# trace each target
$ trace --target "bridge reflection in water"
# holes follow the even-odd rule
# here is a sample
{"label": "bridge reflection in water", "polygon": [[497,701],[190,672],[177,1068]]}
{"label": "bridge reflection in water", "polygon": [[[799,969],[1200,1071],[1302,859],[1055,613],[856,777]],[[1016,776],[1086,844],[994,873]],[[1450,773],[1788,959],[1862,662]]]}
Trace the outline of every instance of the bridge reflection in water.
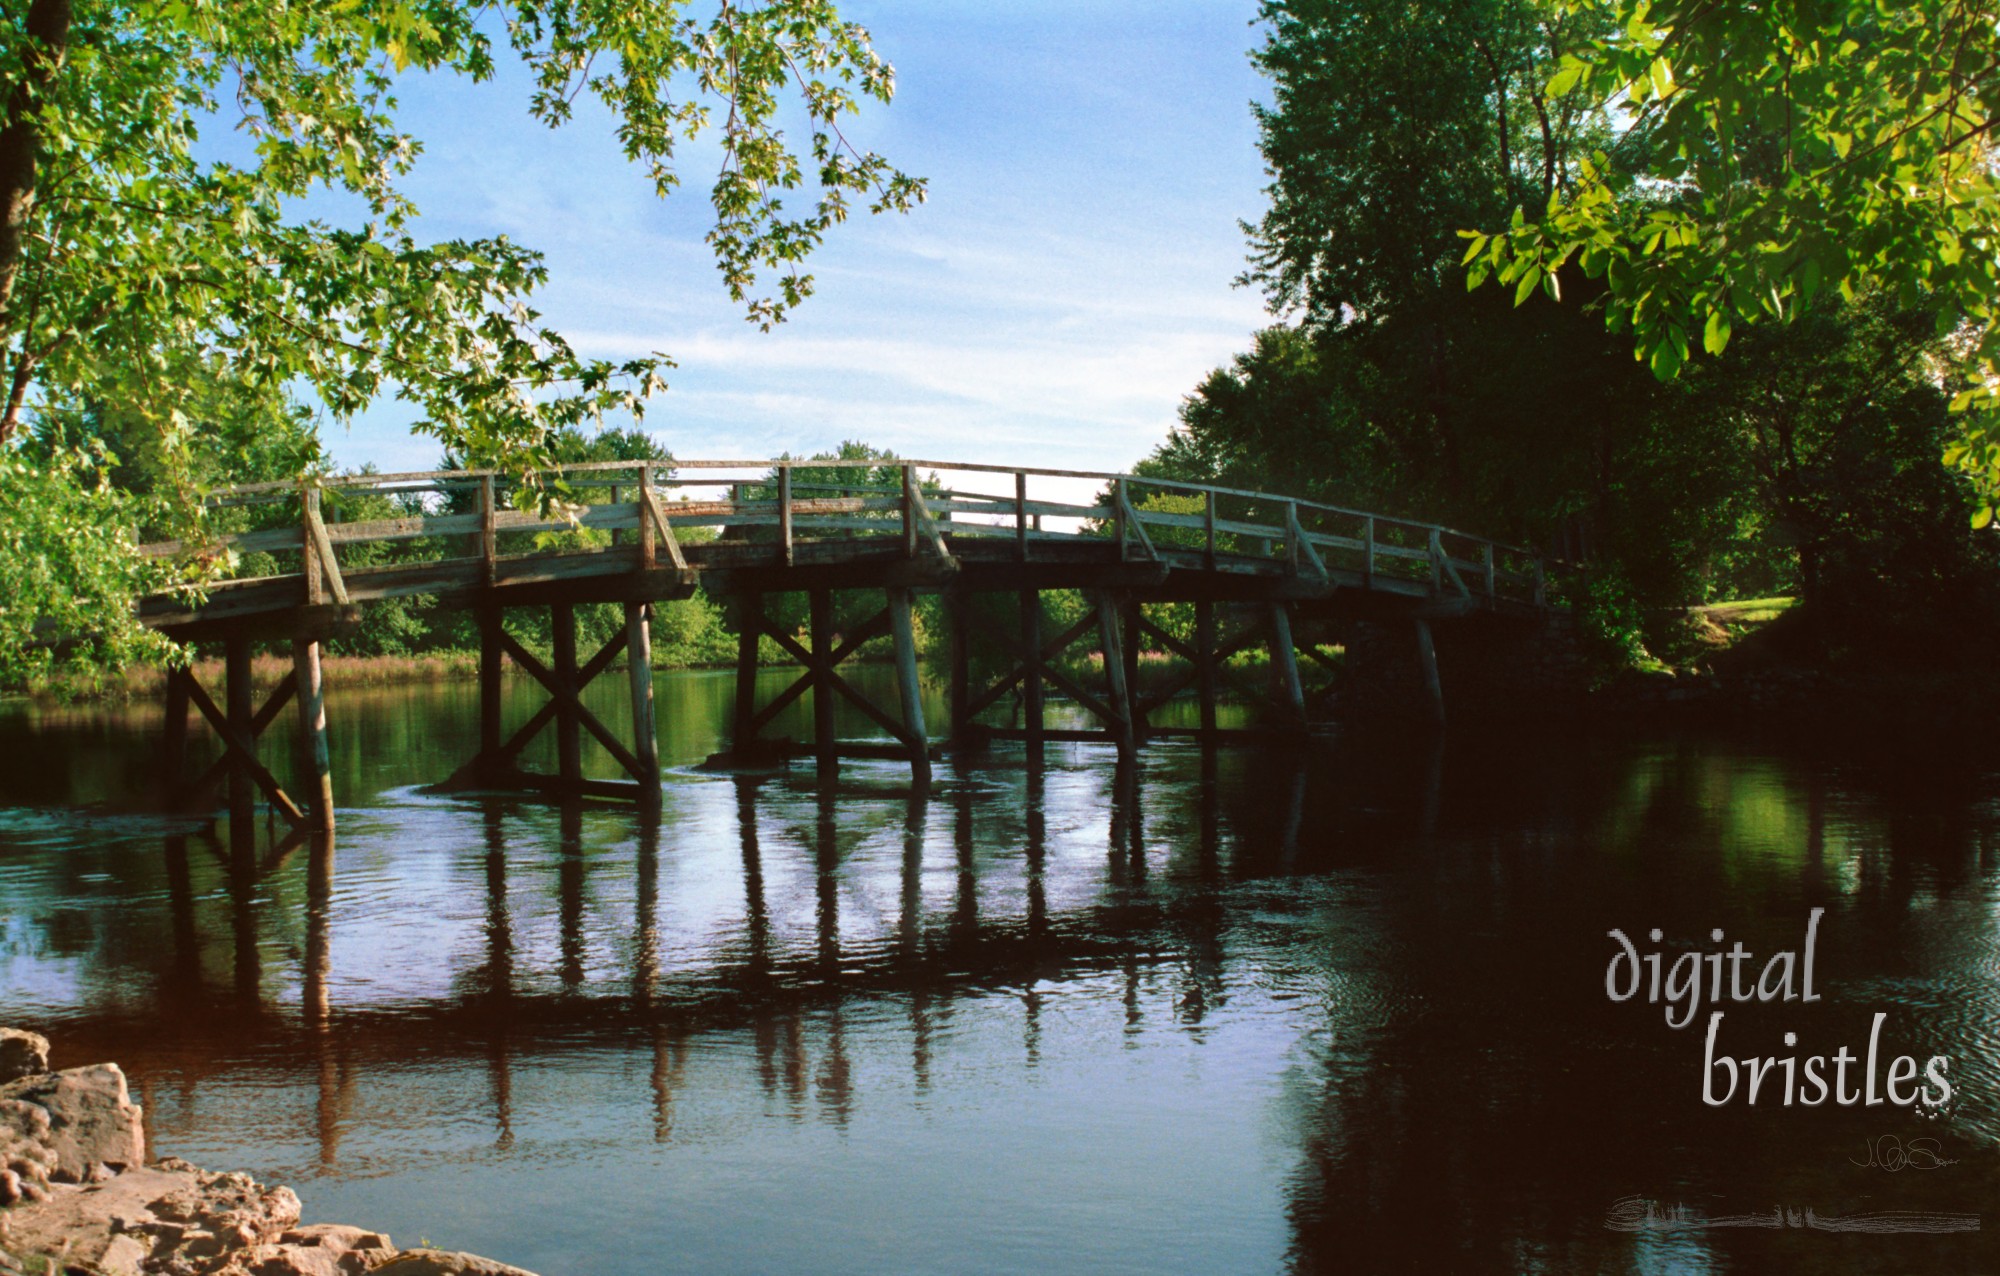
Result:
{"label": "bridge reflection in water", "polygon": [[[380,996],[375,965],[396,936],[360,935],[348,950],[364,969],[344,978],[337,957],[344,905],[335,834],[269,830],[253,841],[216,826],[164,838],[173,954],[161,973],[153,1030],[173,1035],[172,1023],[229,1021],[229,1037],[201,1034],[170,1068],[187,1108],[211,1071],[231,1069],[244,1039],[273,1054],[309,1057],[317,1078],[316,1162],[333,1170],[371,1068],[393,1073],[412,1057],[480,1058],[488,1076],[487,1123],[500,1150],[515,1143],[514,1063],[523,1049],[561,1042],[651,1046],[650,1098],[655,1139],[673,1138],[675,1093],[686,1083],[689,1039],[704,1030],[748,1031],[758,1085],[778,1110],[845,1125],[857,1099],[843,1023],[855,1004],[900,1006],[909,1042],[908,1082],[918,1096],[931,1091],[937,1028],[958,995],[1005,989],[1021,1001],[1021,1060],[1038,1064],[1046,987],[1116,971],[1125,1032],[1137,1032],[1161,998],[1172,1021],[1194,1032],[1223,997],[1225,821],[1217,774],[1222,761],[1212,748],[1198,752],[1198,783],[1176,791],[1192,805],[1147,812],[1137,764],[1090,768],[1003,757],[919,790],[802,786],[781,777],[738,776],[685,786],[702,794],[730,789],[738,851],[734,897],[702,872],[692,901],[662,894],[663,860],[685,855],[671,811],[465,799],[441,805],[475,813],[481,844],[441,854],[443,880],[415,883],[409,915],[425,916],[426,896],[484,893],[478,935],[437,995]],[[1278,868],[1298,860],[1307,791],[1305,763],[1295,755],[1258,754],[1275,807],[1247,818],[1275,818],[1265,856]],[[1052,866],[1047,795],[1052,771],[1065,788],[1061,861]],[[1096,861],[1077,856],[1078,820],[1100,822]],[[270,969],[272,952],[296,953],[296,972]],[[221,949],[230,955],[226,976],[203,962]],[[689,878],[687,858],[667,873]]]}
{"label": "bridge reflection in water", "polygon": [[[1603,1226],[1615,1198],[1636,1191],[1732,1211],[1787,1206],[1979,1211],[2000,1187],[1994,915],[2000,903],[1990,776],[1959,781],[1930,765],[1900,789],[1859,786],[1852,771],[1709,745],[1535,747],[1461,737],[1442,765],[1428,744],[1294,755],[1168,743],[1120,769],[1111,748],[1050,747],[1043,767],[1002,746],[977,766],[946,763],[923,798],[897,762],[847,767],[831,790],[803,777],[669,776],[659,811],[389,792],[344,814],[341,833],[272,862],[273,833],[232,855],[226,831],[103,835],[0,816],[0,967],[9,1018],[46,1018],[65,1056],[128,1062],[162,1149],[296,1183],[315,1210],[455,1236],[548,1270],[864,1270],[1396,1269],[1453,1271],[1830,1270],[1853,1249],[1773,1250],[1747,1234],[1630,1235]],[[1952,1057],[1963,1105],[1932,1127],[1960,1163],[1927,1180],[1866,1174],[1849,1162],[1881,1111],[1699,1105],[1699,1043],[1602,996],[1607,927],[1656,925],[1681,938],[1720,929],[1759,953],[1794,943],[1808,908],[1826,907],[1818,1011],[1732,1003],[1725,1031],[1744,1053],[1796,1029],[1816,1050],[1865,1040],[1873,1012],[1891,1011],[1885,1046]],[[1937,1239],[1937,1270],[2000,1270],[1990,1236]],[[447,728],[438,691],[424,720]]]}

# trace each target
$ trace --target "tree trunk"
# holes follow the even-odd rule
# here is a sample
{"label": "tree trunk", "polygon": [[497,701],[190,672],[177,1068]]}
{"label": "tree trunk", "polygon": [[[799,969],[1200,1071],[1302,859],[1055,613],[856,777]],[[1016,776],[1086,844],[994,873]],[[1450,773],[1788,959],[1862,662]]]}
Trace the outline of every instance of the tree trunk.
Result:
{"label": "tree trunk", "polygon": [[[29,51],[21,77],[8,96],[4,124],[0,129],[0,338],[10,335],[13,324],[11,303],[23,260],[26,235],[36,190],[39,137],[37,119],[41,101],[63,60],[72,16],[70,0],[31,0],[26,17],[25,32],[40,48]],[[0,419],[0,444],[13,432],[18,416],[17,408]]]}

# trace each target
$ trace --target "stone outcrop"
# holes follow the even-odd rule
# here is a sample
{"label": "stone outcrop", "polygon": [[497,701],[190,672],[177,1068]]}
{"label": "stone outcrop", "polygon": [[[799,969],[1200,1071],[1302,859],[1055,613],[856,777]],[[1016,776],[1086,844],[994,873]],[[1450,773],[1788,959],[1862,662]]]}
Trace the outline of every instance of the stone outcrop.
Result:
{"label": "stone outcrop", "polygon": [[376,1270],[378,1276],[534,1276],[521,1269],[462,1252],[423,1250],[403,1254]]}
{"label": "stone outcrop", "polygon": [[28,1076],[0,1086],[0,1113],[11,1113],[29,1128],[49,1159],[49,1180],[77,1184],[144,1164],[145,1150],[141,1110],[130,1102],[125,1076],[114,1063]]}
{"label": "stone outcrop", "polygon": [[54,1271],[92,1276],[359,1276],[380,1271],[393,1276],[533,1276],[517,1268],[467,1254],[426,1249],[399,1252],[382,1233],[343,1224],[300,1224],[301,1204],[289,1187],[264,1187],[243,1174],[210,1172],[172,1157],[147,1165],[140,1109],[131,1103],[122,1071],[112,1063],[48,1073],[48,1043],[35,1034],[0,1028],[0,1077],[9,1066],[37,1068],[0,1083],[0,1276]]}
{"label": "stone outcrop", "polygon": [[49,1059],[49,1041],[39,1034],[19,1029],[0,1027],[0,1084],[47,1072]]}

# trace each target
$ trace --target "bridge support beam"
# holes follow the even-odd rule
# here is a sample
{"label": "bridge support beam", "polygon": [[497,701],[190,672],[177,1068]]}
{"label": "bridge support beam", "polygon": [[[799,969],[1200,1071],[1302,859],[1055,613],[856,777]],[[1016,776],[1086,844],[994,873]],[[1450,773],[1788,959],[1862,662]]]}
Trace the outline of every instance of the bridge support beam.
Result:
{"label": "bridge support beam", "polygon": [[[1193,602],[1193,634],[1180,637],[1146,617],[1142,609],[1133,609],[1128,627],[1132,649],[1126,656],[1130,669],[1140,647],[1150,641],[1161,653],[1180,659],[1182,668],[1143,693],[1133,690],[1133,721],[1139,736],[1192,736],[1206,742],[1218,742],[1244,735],[1296,735],[1311,728],[1311,704],[1301,672],[1292,605],[1281,599],[1237,604],[1240,620],[1226,639],[1220,602],[1196,598]],[[1217,721],[1223,682],[1228,681],[1247,699],[1264,706],[1271,720],[1252,728],[1222,728]],[[1150,716],[1190,688],[1196,699],[1199,725],[1193,727],[1153,726]],[[1228,663],[1233,656],[1262,645],[1269,659],[1269,676],[1260,684]],[[1330,667],[1336,663],[1310,643],[1303,650],[1317,664]]]}
{"label": "bridge support beam", "polygon": [[903,722],[911,740],[910,760],[913,781],[920,787],[928,786],[932,778],[915,643],[910,591],[904,589],[890,589],[888,593],[888,604],[894,641],[899,701]]}
{"label": "bridge support beam", "polygon": [[1307,722],[1305,696],[1298,666],[1289,608],[1284,602],[1275,602],[1270,605],[1270,629],[1269,650],[1277,699],[1293,725],[1303,727]]}
{"label": "bridge support beam", "polygon": [[[969,661],[954,652],[954,748],[974,748],[993,738],[1023,740],[1032,762],[1047,741],[1109,742],[1118,746],[1122,757],[1129,760],[1136,748],[1139,722],[1128,672],[1132,669],[1121,633],[1121,600],[1109,591],[1089,593],[1085,613],[1053,638],[1043,638],[1043,598],[1038,588],[1013,589],[1019,616],[1019,634],[1006,675],[975,694],[971,690]],[[1078,641],[1093,634],[1105,677],[1102,689],[1087,688],[1061,659]],[[1089,728],[1049,728],[1046,719],[1046,700],[1050,689],[1086,710],[1097,724]],[[976,717],[1011,694],[1018,696],[1018,725],[987,727],[975,722]],[[961,635],[967,633],[963,604],[954,623]]]}
{"label": "bridge support beam", "polygon": [[[838,633],[831,589],[807,590],[808,619],[806,643],[770,620],[759,593],[746,592],[736,595],[738,634],[737,694],[730,750],[708,759],[716,767],[766,766],[809,751],[822,784],[836,782],[841,757],[892,757],[910,762],[913,779],[921,786],[930,782],[930,746],[921,699],[910,589],[893,585],[883,590],[884,607],[861,623]],[[863,646],[886,635],[893,640],[899,714],[891,714],[840,674],[838,667]],[[755,693],[761,640],[769,639],[802,667],[802,673],[779,694],[759,707]],[[837,737],[835,707],[842,699],[861,711],[894,740],[894,744],[841,743]],[[809,745],[763,737],[775,720],[810,692],[813,698],[813,738]]]}
{"label": "bridge support beam", "polygon": [[320,643],[316,639],[300,638],[293,641],[293,676],[297,691],[298,746],[300,783],[306,791],[312,826],[318,831],[331,832],[335,826],[332,780]]}
{"label": "bridge support beam", "polygon": [[1023,589],[1018,594],[1020,617],[1020,647],[1022,666],[1022,705],[1026,745],[1031,752],[1038,752],[1043,748],[1045,732],[1043,686],[1044,665],[1042,658],[1040,592],[1033,589]]}
{"label": "bridge support beam", "polygon": [[[260,791],[293,831],[313,826],[332,828],[331,776],[318,771],[317,760],[325,756],[325,720],[315,643],[309,643],[314,657],[303,672],[295,649],[295,665],[261,707],[254,706],[250,638],[242,632],[225,637],[223,704],[219,707],[189,667],[168,672],[163,755],[164,786],[169,806],[193,810],[213,801],[219,786],[232,824],[231,845],[248,848],[254,845],[255,808]],[[318,751],[303,758],[302,773],[316,792],[312,821],[257,756],[257,742],[295,697],[299,697],[300,741],[317,740]],[[189,707],[195,707],[224,745],[223,755],[191,782],[185,779]],[[301,686],[310,688],[310,699],[300,696]]]}
{"label": "bridge support beam", "polygon": [[642,602],[625,604],[628,679],[632,714],[634,750],[642,771],[657,789],[660,776],[659,745],[656,719],[650,636],[652,604]]}
{"label": "bridge support beam", "polygon": [[1442,728],[1445,724],[1445,705],[1432,634],[1427,619],[1418,618],[1413,621],[1416,647],[1425,696],[1424,706],[1427,718],[1435,727]]}
{"label": "bridge support beam", "polygon": [[[650,604],[628,603],[624,625],[589,659],[579,663],[574,604],[561,602],[550,605],[551,661],[546,665],[503,628],[501,605],[489,603],[481,608],[481,745],[479,753],[447,781],[444,788],[486,788],[541,794],[555,798],[604,797],[634,800],[647,807],[660,802],[660,774],[650,666]],[[628,747],[582,700],[583,691],[622,654],[627,657],[635,741]],[[502,740],[503,666],[509,659],[547,692],[549,699],[514,732]],[[518,760],[530,742],[551,725],[555,726],[558,766],[554,775],[523,770]],[[583,775],[582,738],[587,731],[615,759],[628,778],[619,780],[594,780]]]}
{"label": "bridge support beam", "polygon": [[1108,593],[1097,598],[1095,608],[1099,630],[1100,652],[1105,673],[1111,719],[1105,724],[1114,734],[1122,763],[1134,759],[1137,743],[1132,700],[1127,679],[1127,668],[1120,640],[1117,605]]}

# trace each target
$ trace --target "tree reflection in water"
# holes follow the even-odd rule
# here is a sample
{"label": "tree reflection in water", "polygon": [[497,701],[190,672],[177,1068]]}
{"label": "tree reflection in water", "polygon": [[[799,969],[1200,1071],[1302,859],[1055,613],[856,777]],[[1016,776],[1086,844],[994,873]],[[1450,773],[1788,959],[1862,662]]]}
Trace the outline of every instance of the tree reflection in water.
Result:
{"label": "tree reflection in water", "polygon": [[[1685,743],[1616,748],[1500,742],[1289,755],[1159,747],[1122,769],[1109,751],[1052,748],[1041,765],[1008,751],[944,770],[927,798],[885,769],[851,768],[831,792],[788,776],[676,777],[661,813],[393,795],[344,819],[342,841],[283,847],[261,829],[0,818],[0,1016],[48,1021],[66,1058],[118,1057],[136,1077],[162,1149],[201,1151],[305,1181],[306,1197],[481,1173],[491,1192],[553,1156],[617,1179],[601,1208],[642,1220],[632,1244],[686,1241],[690,1264],[731,1265],[702,1229],[756,1233],[779,1254],[834,1253],[848,1269],[904,1265],[924,1230],[1015,1208],[1019,1232],[983,1242],[1062,1268],[1118,1267],[1134,1254],[1198,1256],[1192,1265],[1477,1271],[1904,1270],[1911,1251],[1875,1237],[1836,1251],[1812,1236],[1609,1233],[1604,1211],[1626,1193],[1704,1208],[1977,1209],[2000,1185],[1995,964],[2000,872],[1991,776],[1865,774],[1801,758]],[[1862,1177],[1844,1162],[1879,1114],[1700,1106],[1691,1040],[1602,997],[1605,930],[1659,926],[1676,936],[1792,934],[1813,905],[1827,907],[1824,1008],[1729,1007],[1729,1032],[1749,1050],[1793,1027],[1829,1040],[1889,1008],[1900,1051],[1950,1053],[1966,1100],[1949,1120],[1950,1178]],[[904,1219],[877,1240],[827,1240],[826,1192],[854,1194],[858,1216]],[[1975,1236],[1925,1251],[1941,1270],[1999,1268]],[[510,1254],[534,1266],[533,1234],[471,1211]],[[761,1175],[818,1221],[770,1223]],[[698,1194],[700,1167],[720,1164],[741,1205]],[[699,1198],[674,1213],[644,1166]],[[644,1270],[636,1248],[597,1259],[596,1270]],[[814,1176],[816,1160],[848,1167],[836,1192]]]}

